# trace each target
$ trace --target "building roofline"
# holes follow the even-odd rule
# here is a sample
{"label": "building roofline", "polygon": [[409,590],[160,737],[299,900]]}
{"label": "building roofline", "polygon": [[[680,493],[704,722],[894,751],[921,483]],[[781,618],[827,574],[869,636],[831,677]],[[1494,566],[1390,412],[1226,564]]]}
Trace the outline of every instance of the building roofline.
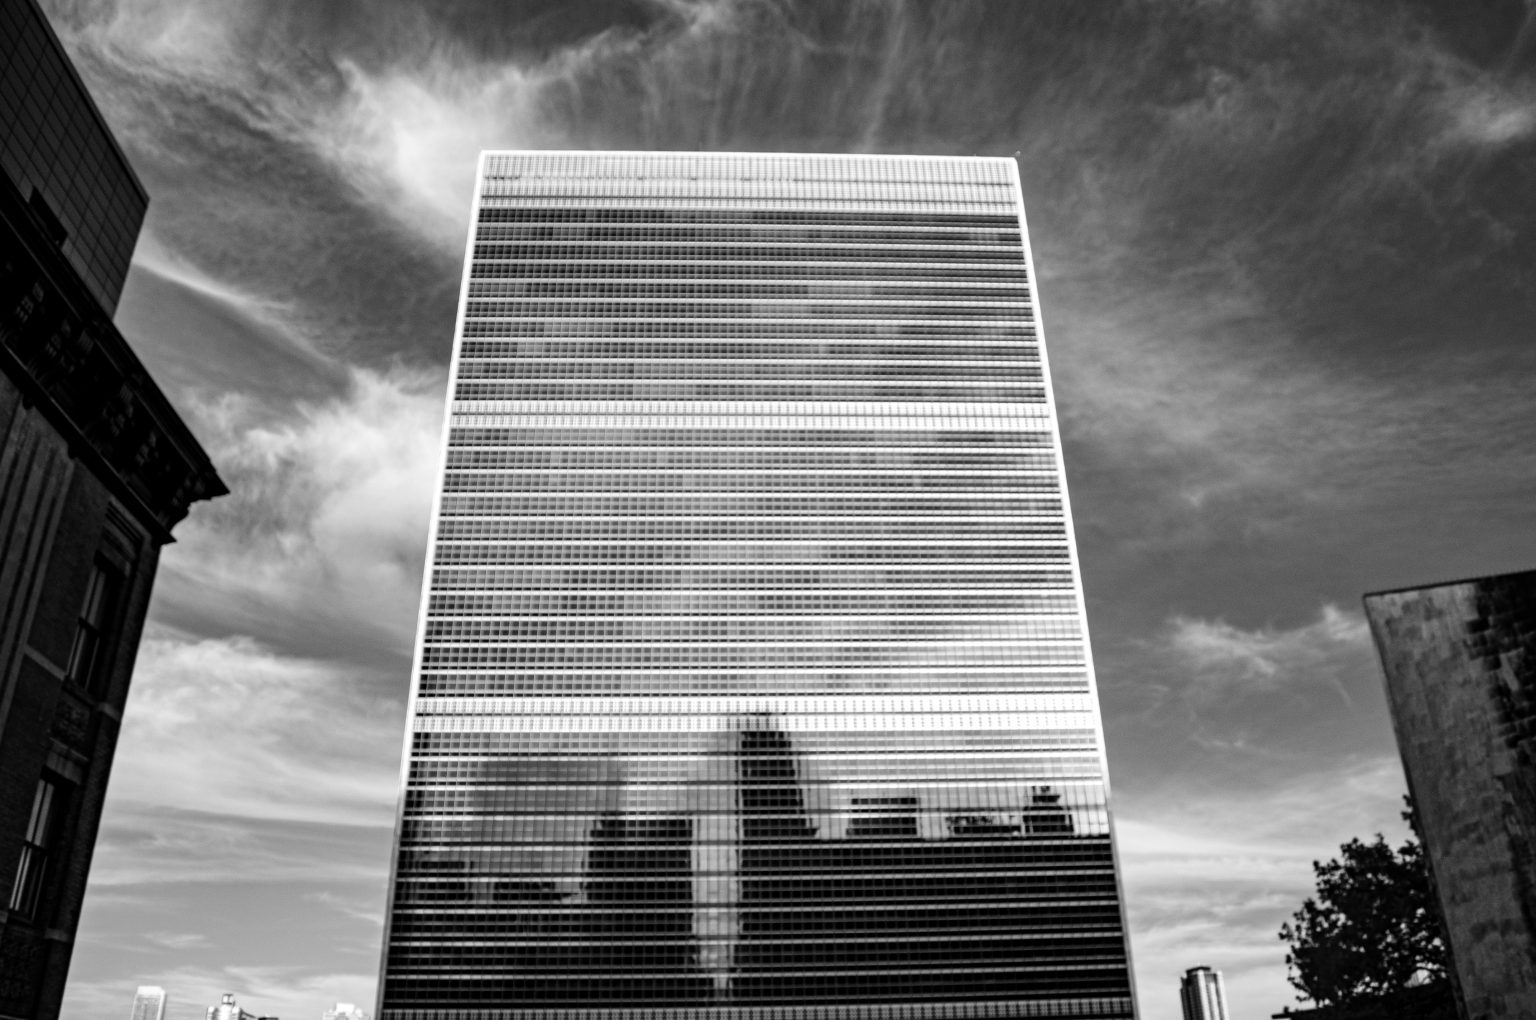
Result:
{"label": "building roofline", "polygon": [[854,160],[949,161],[960,160],[982,162],[1017,162],[1013,155],[994,156],[939,154],[863,153],[786,151],[688,150],[532,149],[482,149],[481,156],[532,155],[542,156],[595,155],[646,157],[710,157],[714,158],[751,157],[813,158]]}
{"label": "building roofline", "polygon": [[25,208],[10,180],[0,176],[0,236],[9,235],[62,306],[92,337],[123,390],[134,395],[134,412],[142,412],[158,441],[166,442],[186,469],[182,489],[168,500],[156,500],[154,493],[135,490],[136,467],[128,465],[123,451],[111,449],[111,442],[93,434],[93,424],[84,422],[58,402],[56,387],[69,385],[67,375],[50,384],[38,379],[13,350],[0,343],[0,371],[14,380],[69,441],[73,452],[93,463],[97,471],[156,533],[161,543],[172,541],[171,530],[193,502],[225,495],[229,492],[204,448],[107,313],[88,292],[84,282],[56,247],[35,235],[35,227],[26,220]]}
{"label": "building roofline", "polygon": [[1518,577],[1529,574],[1536,574],[1536,568],[1525,569],[1495,574],[1481,575],[1417,585],[1409,585],[1367,592],[1361,597],[1368,600],[1376,597],[1410,592],[1452,587],[1498,579]]}

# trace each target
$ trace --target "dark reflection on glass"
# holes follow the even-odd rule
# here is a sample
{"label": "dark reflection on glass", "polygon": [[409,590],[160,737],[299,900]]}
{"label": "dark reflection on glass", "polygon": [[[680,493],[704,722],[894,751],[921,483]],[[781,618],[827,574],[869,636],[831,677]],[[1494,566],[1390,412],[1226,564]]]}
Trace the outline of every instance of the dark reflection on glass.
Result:
{"label": "dark reflection on glass", "polygon": [[601,819],[593,831],[588,852],[586,888],[590,920],[584,925],[588,947],[583,966],[572,982],[573,997],[586,1001],[642,1002],[708,999],[708,984],[699,971],[697,947],[693,935],[693,825],[685,818],[639,819],[611,816]]}
{"label": "dark reflection on glass", "polygon": [[[1127,994],[1120,958],[1122,939],[1108,836],[1075,837],[1070,815],[1049,787],[1034,787],[1022,825],[982,813],[961,812],[946,818],[949,839],[925,840],[919,836],[919,796],[855,796],[844,840],[818,840],[804,815],[791,742],[771,729],[743,733],[742,923],[733,996],[741,1002],[917,1001],[1109,995]],[[753,808],[775,812],[749,827]]]}
{"label": "dark reflection on glass", "polygon": [[790,737],[766,716],[738,724],[718,762],[728,788],[698,818],[598,811],[578,836],[578,817],[553,812],[553,798],[586,789],[590,809],[615,799],[633,765],[617,757],[576,762],[538,755],[482,761],[464,820],[430,834],[443,850],[403,851],[396,906],[432,904],[433,911],[397,916],[390,965],[417,975],[391,980],[390,999],[559,1006],[896,1002],[1091,998],[1128,995],[1108,834],[1080,835],[1062,793],[1045,784],[1027,788],[1016,812],[979,804],[950,810],[934,833],[925,834],[923,797],[914,793],[854,794],[846,802],[840,838],[818,825],[809,806],[807,770]]}

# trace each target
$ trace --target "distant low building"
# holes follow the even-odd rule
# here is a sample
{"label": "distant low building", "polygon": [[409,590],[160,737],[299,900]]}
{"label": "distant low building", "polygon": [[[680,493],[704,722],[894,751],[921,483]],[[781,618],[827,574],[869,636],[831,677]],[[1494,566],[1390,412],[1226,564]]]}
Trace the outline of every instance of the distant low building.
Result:
{"label": "distant low building", "polygon": [[249,1012],[238,1005],[233,993],[225,993],[221,998],[221,1002],[216,1006],[209,1007],[206,1013],[206,1020],[280,1020],[276,1017],[268,1017]]}
{"label": "distant low building", "polygon": [[323,1020],[370,1020],[369,1014],[358,1006],[352,1003],[337,1002],[332,1008],[325,1011],[323,1015]]}
{"label": "distant low building", "polygon": [[164,988],[157,986],[139,986],[134,999],[131,1020],[164,1020],[168,997]]}
{"label": "distant low building", "polygon": [[1221,972],[1205,966],[1197,966],[1186,971],[1181,980],[1180,996],[1184,1020],[1230,1020]]}
{"label": "distant low building", "polygon": [[1453,972],[1468,1017],[1536,1017],[1536,570],[1366,595],[1365,609],[1383,666],[1395,732],[1445,925]]}

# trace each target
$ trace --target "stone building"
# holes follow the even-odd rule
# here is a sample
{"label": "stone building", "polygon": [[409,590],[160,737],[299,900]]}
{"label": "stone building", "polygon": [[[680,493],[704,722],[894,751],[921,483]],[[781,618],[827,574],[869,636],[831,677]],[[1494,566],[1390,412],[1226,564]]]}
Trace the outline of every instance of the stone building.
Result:
{"label": "stone building", "polygon": [[1385,672],[1394,727],[1443,916],[1456,979],[1468,1019],[1536,1016],[1536,570],[1367,595],[1365,608]]}
{"label": "stone building", "polygon": [[227,492],[202,449],[111,322],[148,199],[43,15],[31,0],[0,1],[0,433],[0,1017],[53,1018],[58,1014],[103,801],[160,549],[192,502]]}

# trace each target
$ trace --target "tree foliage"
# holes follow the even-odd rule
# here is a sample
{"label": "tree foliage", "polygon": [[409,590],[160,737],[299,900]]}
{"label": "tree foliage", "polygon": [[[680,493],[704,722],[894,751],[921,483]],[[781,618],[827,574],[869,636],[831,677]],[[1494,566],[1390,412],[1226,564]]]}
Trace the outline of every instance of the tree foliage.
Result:
{"label": "tree foliage", "polygon": [[[1412,838],[1395,851],[1379,833],[1371,844],[1355,839],[1340,847],[1341,857],[1324,863],[1313,862],[1318,889],[1280,930],[1279,937],[1291,946],[1286,958],[1291,983],[1304,998],[1325,1006],[1350,1006],[1394,994],[1406,987],[1446,979],[1447,958],[1429,874],[1421,845]],[[1403,816],[1413,826],[1412,804]]]}

